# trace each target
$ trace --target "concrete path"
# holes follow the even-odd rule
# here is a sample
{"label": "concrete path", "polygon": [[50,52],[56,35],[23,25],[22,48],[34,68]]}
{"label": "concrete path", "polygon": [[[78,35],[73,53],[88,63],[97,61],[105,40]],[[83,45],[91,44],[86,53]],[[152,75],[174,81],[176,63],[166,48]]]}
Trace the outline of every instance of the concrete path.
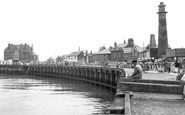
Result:
{"label": "concrete path", "polygon": [[[169,73],[165,72],[163,73],[156,71],[146,71],[144,72],[143,73],[143,79],[147,79],[160,80],[175,80],[177,75],[179,74],[175,73]],[[133,71],[133,69],[129,68],[124,68],[124,69],[128,75],[131,75]]]}

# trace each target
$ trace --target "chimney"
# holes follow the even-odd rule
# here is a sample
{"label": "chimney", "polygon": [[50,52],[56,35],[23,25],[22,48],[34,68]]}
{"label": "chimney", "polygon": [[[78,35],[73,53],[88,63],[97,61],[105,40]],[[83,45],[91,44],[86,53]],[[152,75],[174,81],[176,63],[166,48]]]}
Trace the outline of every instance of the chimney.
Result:
{"label": "chimney", "polygon": [[10,49],[10,42],[8,45],[8,49]]}
{"label": "chimney", "polygon": [[114,48],[117,48],[117,44],[118,43],[114,42]]}
{"label": "chimney", "polygon": [[156,46],[155,36],[156,35],[152,34],[150,36],[150,48],[155,48]]}
{"label": "chimney", "polygon": [[31,52],[33,52],[33,43],[31,46]]}
{"label": "chimney", "polygon": [[78,52],[80,52],[80,46],[78,49]]}
{"label": "chimney", "polygon": [[129,47],[133,47],[134,45],[134,43],[132,42],[134,42],[132,38],[129,38],[128,41],[128,45]]}
{"label": "chimney", "polygon": [[26,44],[27,46],[26,42],[24,47],[25,47],[26,50]]}
{"label": "chimney", "polygon": [[126,41],[124,39],[124,44],[126,44]]}

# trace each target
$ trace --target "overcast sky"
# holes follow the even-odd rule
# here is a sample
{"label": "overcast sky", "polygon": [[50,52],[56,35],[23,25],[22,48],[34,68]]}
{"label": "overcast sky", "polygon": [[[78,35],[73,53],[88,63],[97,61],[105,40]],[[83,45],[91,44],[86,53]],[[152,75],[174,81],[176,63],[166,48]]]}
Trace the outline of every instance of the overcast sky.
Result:
{"label": "overcast sky", "polygon": [[51,57],[55,57],[58,55],[68,54],[74,51],[78,51],[78,46],[82,50],[86,50],[94,52],[98,51],[100,46],[110,47],[114,45],[114,42],[122,43],[129,38],[133,38],[135,43],[140,46],[149,44],[150,34],[155,34],[156,42],[158,41],[158,6],[162,1],[166,5],[167,17],[168,40],[169,44],[172,48],[180,48],[185,46],[185,13],[184,0],[115,0],[0,0],[0,59],[2,60],[4,56],[4,50],[8,45],[8,43],[15,44],[33,44],[34,52],[39,55],[39,60],[45,60]]}

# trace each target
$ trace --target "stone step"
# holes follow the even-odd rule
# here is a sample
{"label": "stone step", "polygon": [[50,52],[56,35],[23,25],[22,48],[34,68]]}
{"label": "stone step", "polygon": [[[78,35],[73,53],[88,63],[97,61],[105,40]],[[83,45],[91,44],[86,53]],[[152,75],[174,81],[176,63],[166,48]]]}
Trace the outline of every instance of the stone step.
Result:
{"label": "stone step", "polygon": [[156,80],[142,79],[127,79],[123,78],[119,80],[121,81],[119,82],[135,82],[148,83],[152,83],[165,84],[171,84],[180,85],[183,83],[180,81],[166,80]]}
{"label": "stone step", "polygon": [[124,113],[122,114],[104,114],[107,115],[124,115]]}
{"label": "stone step", "polygon": [[155,93],[141,92],[133,92],[133,94],[132,98],[135,99],[155,99],[170,100],[179,100],[184,99],[183,95],[181,94],[173,94],[159,93]]}
{"label": "stone step", "polygon": [[109,115],[125,115],[123,114],[106,114]]}
{"label": "stone step", "polygon": [[125,99],[123,98],[115,98],[113,103],[112,104],[112,105],[109,109],[109,113],[112,114],[123,114],[124,113],[125,103]]}
{"label": "stone step", "polygon": [[119,90],[124,91],[140,92],[144,92],[159,93],[175,94],[183,94],[183,87],[181,85],[169,84],[163,84],[153,83],[149,83],[133,82],[120,82],[119,85]]}

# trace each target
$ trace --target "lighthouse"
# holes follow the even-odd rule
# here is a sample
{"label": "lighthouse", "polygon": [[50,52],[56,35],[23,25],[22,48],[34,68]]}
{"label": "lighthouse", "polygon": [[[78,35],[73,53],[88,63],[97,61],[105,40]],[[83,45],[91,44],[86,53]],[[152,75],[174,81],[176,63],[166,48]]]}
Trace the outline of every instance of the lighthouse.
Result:
{"label": "lighthouse", "polygon": [[160,2],[160,5],[157,7],[159,7],[159,11],[157,12],[158,16],[159,25],[158,26],[158,57],[160,58],[166,55],[166,51],[168,48],[168,42],[167,29],[166,18],[166,14],[167,12],[165,10],[165,6],[163,2]]}

